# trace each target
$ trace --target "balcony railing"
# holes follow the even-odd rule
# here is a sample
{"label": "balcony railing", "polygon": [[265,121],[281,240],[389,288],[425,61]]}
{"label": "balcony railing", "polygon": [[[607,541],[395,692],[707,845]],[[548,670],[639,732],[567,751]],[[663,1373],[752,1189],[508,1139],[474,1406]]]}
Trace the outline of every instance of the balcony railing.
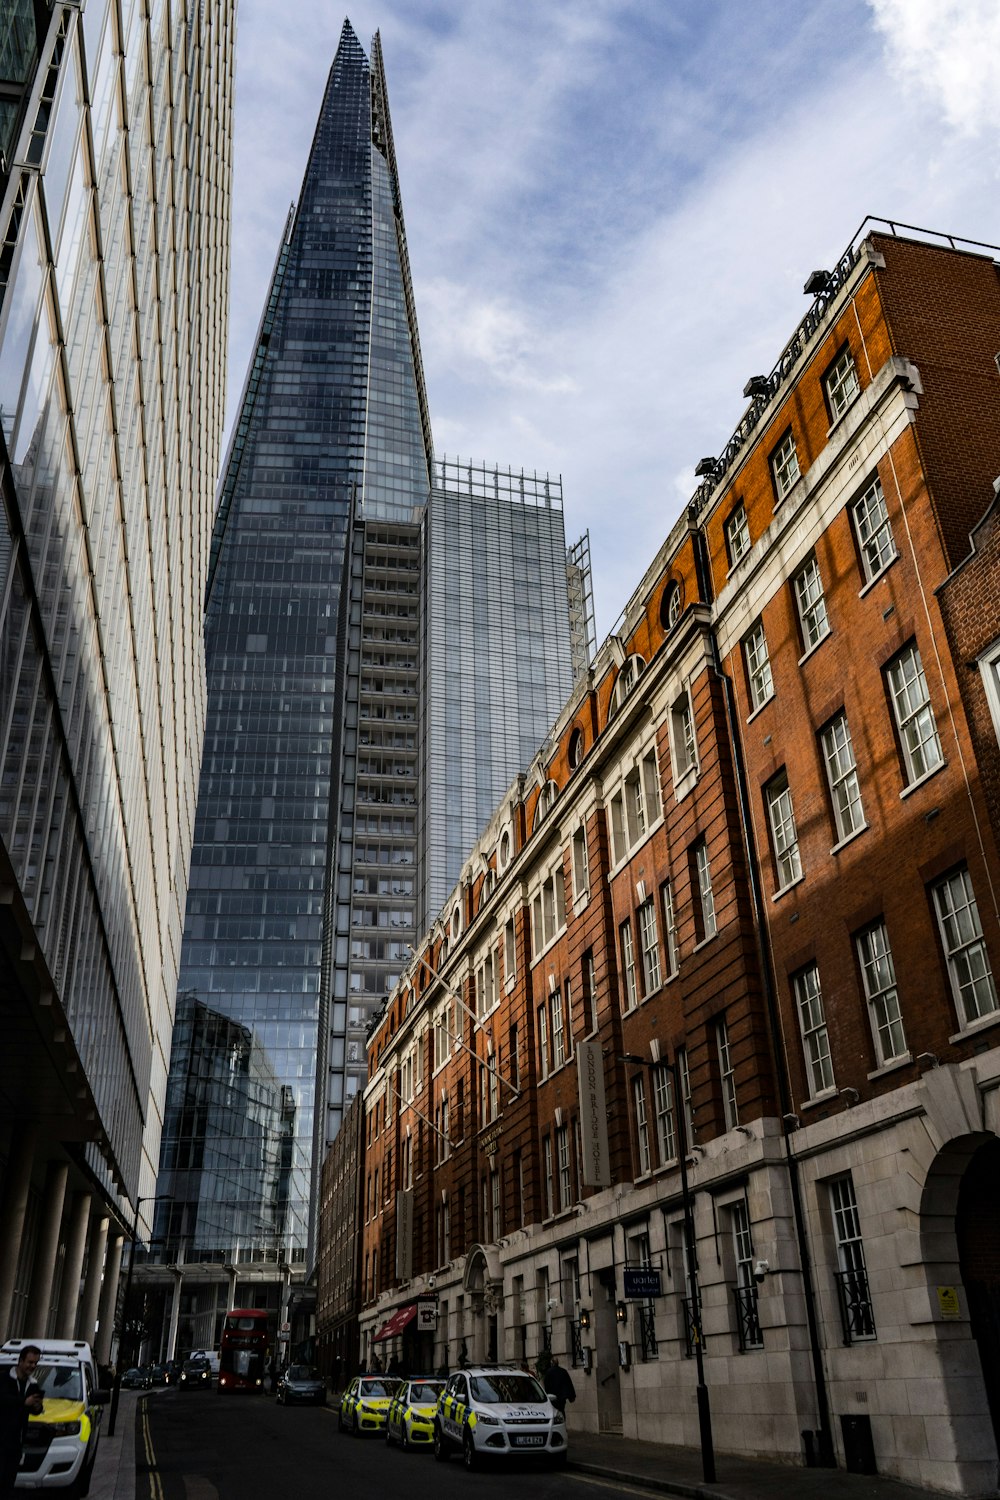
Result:
{"label": "balcony railing", "polygon": [[738,1339],[740,1352],[761,1348],[764,1342],[758,1315],[758,1296],[756,1286],[733,1288],[736,1310]]}
{"label": "balcony railing", "polygon": [[837,1271],[835,1277],[843,1326],[844,1342],[847,1346],[857,1341],[872,1340],[877,1338],[866,1268]]}
{"label": "balcony railing", "polygon": [[653,1302],[637,1304],[637,1318],[639,1330],[641,1357],[644,1362],[658,1359],[658,1346],[655,1327],[655,1310]]}

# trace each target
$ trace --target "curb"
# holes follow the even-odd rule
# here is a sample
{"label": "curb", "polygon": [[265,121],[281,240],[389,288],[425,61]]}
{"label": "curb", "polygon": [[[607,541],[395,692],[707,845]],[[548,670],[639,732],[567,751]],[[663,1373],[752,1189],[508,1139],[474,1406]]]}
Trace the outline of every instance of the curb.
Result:
{"label": "curb", "polygon": [[639,1488],[650,1489],[683,1497],[687,1500],[734,1500],[731,1496],[722,1491],[699,1484],[693,1485],[677,1480],[671,1480],[653,1476],[637,1475],[615,1468],[583,1460],[575,1460],[571,1455],[568,1460],[568,1467],[594,1476],[623,1482]]}

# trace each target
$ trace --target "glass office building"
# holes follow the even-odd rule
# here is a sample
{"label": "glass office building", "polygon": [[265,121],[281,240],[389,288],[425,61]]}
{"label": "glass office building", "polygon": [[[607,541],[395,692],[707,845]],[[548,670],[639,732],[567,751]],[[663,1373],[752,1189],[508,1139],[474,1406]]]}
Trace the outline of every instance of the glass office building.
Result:
{"label": "glass office building", "polygon": [[[245,1029],[292,1102],[281,1123],[292,1131],[282,1197],[260,1196],[267,1169],[253,1152],[200,1150],[198,1170],[211,1175],[210,1191],[191,1177],[190,1117],[170,1103],[164,1137],[160,1191],[172,1194],[157,1223],[166,1244],[210,1260],[212,1235],[246,1267],[284,1262],[301,1270],[311,1258],[318,1165],[365,1073],[364,1037],[373,1013],[404,965],[418,929],[418,851],[430,706],[424,641],[448,582],[429,520],[437,488],[398,180],[379,39],[368,56],[346,21],[327,84],[298,204],[286,228],[219,493],[207,606],[209,712],[180,979],[184,994]],[[531,667],[503,636],[507,676],[526,675],[537,716],[523,733],[513,700],[496,711],[515,759],[531,755],[570,688],[566,558],[560,504],[546,510],[545,545],[561,563],[561,605],[545,616],[555,638],[531,637],[531,651],[561,660],[543,709]],[[479,546],[474,517],[462,515],[462,548]],[[505,544],[490,531],[490,563]],[[500,789],[511,779],[506,746]],[[537,544],[519,531],[525,555]]]}
{"label": "glass office building", "polygon": [[[199,5],[14,2],[0,16],[0,881],[0,987],[3,1039],[0,1055],[0,1223],[0,1328],[38,1334],[53,1326],[93,1338],[96,1303],[79,1286],[100,1287],[104,1247],[131,1225],[140,1198],[154,1191],[205,710],[203,603],[224,414],[229,258],[234,0]],[[89,1327],[77,1322],[77,1305],[89,1307]]]}

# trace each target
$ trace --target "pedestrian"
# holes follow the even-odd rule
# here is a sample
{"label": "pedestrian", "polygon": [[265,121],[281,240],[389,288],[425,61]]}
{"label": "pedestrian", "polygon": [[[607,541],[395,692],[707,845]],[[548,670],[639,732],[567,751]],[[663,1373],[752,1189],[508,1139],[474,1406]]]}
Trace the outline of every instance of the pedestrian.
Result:
{"label": "pedestrian", "polygon": [[388,1364],[386,1373],[390,1375],[397,1376],[401,1375],[401,1364],[398,1356],[395,1352],[390,1359]]}
{"label": "pedestrian", "polygon": [[558,1410],[564,1414],[567,1401],[574,1402],[576,1393],[572,1378],[567,1370],[560,1365],[557,1358],[553,1357],[549,1366],[544,1375],[543,1385]]}
{"label": "pedestrian", "polygon": [[43,1399],[40,1387],[34,1377],[41,1353],[36,1345],[24,1345],[15,1364],[5,1374],[0,1373],[0,1497],[4,1500],[14,1496],[16,1478],[21,1459],[24,1440],[30,1416],[40,1414],[43,1409]]}

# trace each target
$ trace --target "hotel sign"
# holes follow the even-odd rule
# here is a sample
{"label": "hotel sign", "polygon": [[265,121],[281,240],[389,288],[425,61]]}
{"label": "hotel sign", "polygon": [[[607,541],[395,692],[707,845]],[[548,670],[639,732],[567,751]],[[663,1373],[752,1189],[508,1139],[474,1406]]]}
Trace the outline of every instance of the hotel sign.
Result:
{"label": "hotel sign", "polygon": [[579,1108],[583,1161],[582,1180],[586,1186],[603,1187],[611,1185],[611,1177],[602,1050],[599,1041],[581,1042],[577,1049]]}
{"label": "hotel sign", "polygon": [[414,1196],[411,1191],[397,1191],[396,1198],[396,1259],[395,1274],[399,1280],[409,1280],[412,1275]]}

